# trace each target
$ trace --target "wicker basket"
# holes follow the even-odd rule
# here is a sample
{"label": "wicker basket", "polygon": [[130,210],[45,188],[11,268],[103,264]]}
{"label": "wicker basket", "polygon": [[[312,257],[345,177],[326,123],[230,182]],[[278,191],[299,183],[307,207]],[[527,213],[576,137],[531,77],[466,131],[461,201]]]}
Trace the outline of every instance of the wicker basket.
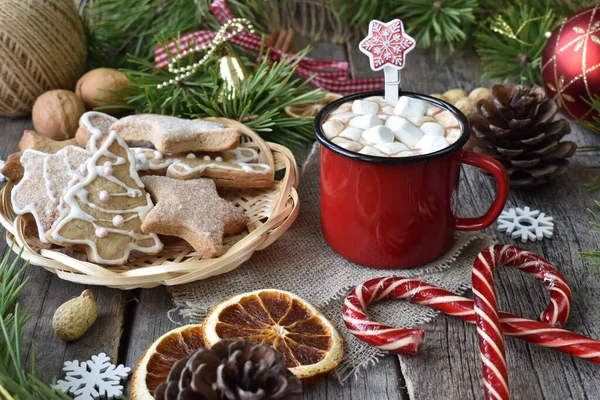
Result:
{"label": "wicker basket", "polygon": [[222,195],[227,199],[244,210],[250,219],[247,230],[239,235],[225,237],[223,252],[218,258],[203,259],[183,240],[168,241],[159,255],[132,254],[127,265],[115,267],[105,267],[85,261],[85,255],[66,248],[49,248],[41,243],[35,234],[27,230],[27,216],[16,216],[12,210],[10,196],[13,183],[9,181],[0,192],[0,223],[7,229],[6,238],[13,251],[22,253],[23,258],[56,274],[62,279],[88,285],[99,285],[126,290],[137,288],[148,288],[160,285],[180,285],[231,271],[250,258],[254,251],[264,249],[280,237],[290,226],[297,217],[299,202],[296,190],[299,180],[298,168],[292,153],[286,148],[278,144],[265,142],[253,131],[239,122],[222,118],[209,118],[225,125],[238,128],[243,134],[243,145],[257,150],[261,158],[260,162],[267,164],[284,176],[268,189],[226,189]]}

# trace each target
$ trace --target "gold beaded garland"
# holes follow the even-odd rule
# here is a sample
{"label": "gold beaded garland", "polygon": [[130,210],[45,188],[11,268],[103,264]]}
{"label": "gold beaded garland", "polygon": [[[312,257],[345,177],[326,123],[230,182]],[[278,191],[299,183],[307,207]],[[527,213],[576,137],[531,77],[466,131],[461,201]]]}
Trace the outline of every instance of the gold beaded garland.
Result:
{"label": "gold beaded garland", "polygon": [[[223,25],[218,31],[212,42],[206,45],[197,45],[190,49],[182,51],[172,57],[167,67],[170,72],[178,75],[169,80],[157,85],[158,90],[170,85],[174,85],[189,77],[197,71],[219,47],[241,32],[247,30],[254,35],[255,29],[249,20],[245,18],[233,18]],[[178,61],[192,53],[202,52],[200,51],[206,51],[203,57],[198,61],[190,65],[184,67],[176,68],[175,65]],[[231,28],[233,28],[232,32],[227,31]]]}

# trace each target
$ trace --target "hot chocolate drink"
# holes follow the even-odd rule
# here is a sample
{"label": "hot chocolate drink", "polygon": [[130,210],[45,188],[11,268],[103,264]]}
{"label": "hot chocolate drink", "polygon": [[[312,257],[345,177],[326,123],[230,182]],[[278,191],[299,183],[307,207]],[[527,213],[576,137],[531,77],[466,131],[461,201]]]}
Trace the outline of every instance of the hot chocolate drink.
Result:
{"label": "hot chocolate drink", "polygon": [[461,136],[463,131],[457,118],[453,113],[427,101],[407,96],[402,96],[395,107],[389,106],[381,96],[374,96],[361,100],[345,103],[329,114],[322,126],[322,131],[331,142],[345,149],[362,154],[384,157],[406,157],[431,153],[444,149],[453,143]]}

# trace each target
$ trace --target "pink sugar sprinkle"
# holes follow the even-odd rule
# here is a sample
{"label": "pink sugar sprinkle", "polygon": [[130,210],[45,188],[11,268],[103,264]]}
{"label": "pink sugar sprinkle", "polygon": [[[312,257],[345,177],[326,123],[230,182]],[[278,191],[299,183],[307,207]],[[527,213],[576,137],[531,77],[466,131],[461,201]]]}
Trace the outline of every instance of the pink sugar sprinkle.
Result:
{"label": "pink sugar sprinkle", "polygon": [[99,197],[100,201],[105,202],[109,200],[110,198],[110,194],[106,191],[104,190],[99,193]]}
{"label": "pink sugar sprinkle", "polygon": [[107,236],[109,232],[108,231],[106,228],[99,228],[95,230],[95,235],[100,238],[103,238]]}

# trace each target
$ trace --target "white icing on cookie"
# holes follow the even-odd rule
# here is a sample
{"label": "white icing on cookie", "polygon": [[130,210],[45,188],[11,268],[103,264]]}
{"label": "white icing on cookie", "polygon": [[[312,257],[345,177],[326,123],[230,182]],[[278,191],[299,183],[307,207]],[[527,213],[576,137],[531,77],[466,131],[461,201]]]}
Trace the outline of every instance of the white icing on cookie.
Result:
{"label": "white icing on cookie", "polygon": [[[97,178],[101,177],[125,190],[119,193],[110,193],[110,197],[126,196],[131,197],[139,197],[143,195],[143,184],[136,171],[136,160],[124,141],[112,130],[107,139],[93,155],[86,164],[87,175],[84,180],[78,182],[67,190],[63,197],[64,201],[69,207],[68,211],[61,217],[56,226],[51,232],[51,237],[55,242],[70,244],[81,244],[87,246],[92,252],[91,261],[103,264],[122,264],[126,262],[131,251],[138,250],[147,253],[158,253],[162,248],[162,243],[155,234],[146,234],[127,229],[112,228],[101,226],[98,222],[106,222],[113,223],[115,216],[131,215],[125,221],[138,218],[142,221],[153,207],[149,192],[144,194],[146,198],[142,205],[129,209],[121,210],[104,208],[91,202],[88,198],[90,194],[86,188]],[[128,236],[132,239],[123,250],[122,256],[115,259],[104,259],[98,254],[97,241],[90,238],[67,238],[60,234],[61,230],[74,220],[80,220],[91,223],[98,238],[104,238],[110,233]],[[113,175],[101,176],[106,164],[98,166],[98,160],[103,157],[111,159],[111,167],[115,167],[129,163],[129,176],[137,187],[131,187]],[[110,215],[114,214],[108,221],[104,219],[97,219],[83,209],[81,205]],[[117,156],[108,149],[115,141],[126,150],[127,159]],[[142,241],[152,239],[154,244],[149,247],[139,246],[135,241]]]}
{"label": "white icing on cookie", "polygon": [[90,111],[85,113],[81,116],[79,121],[88,131],[92,135],[88,142],[88,147],[91,151],[95,151],[98,149],[97,145],[98,141],[104,136],[104,134],[101,129],[93,125],[90,119],[95,116],[99,118],[105,118],[114,123],[119,120],[118,119],[107,114],[99,112],[94,111]]}
{"label": "white icing on cookie", "polygon": [[[164,155],[160,152],[160,157],[156,159],[156,151],[149,149],[142,149],[138,148],[134,149],[138,163],[138,170],[159,171],[165,169],[173,171],[177,170],[174,174],[179,175],[197,172],[202,172],[208,168],[235,171],[241,170],[248,173],[258,173],[263,174],[271,170],[270,165],[254,163],[260,159],[258,152],[254,149],[245,147],[239,147],[234,149],[221,152],[222,156],[215,157],[214,162],[204,163],[198,166],[192,167],[186,163],[194,163],[204,161],[208,162],[212,160],[210,156],[206,155],[200,160],[192,153],[185,156],[180,156]],[[178,168],[170,168],[176,164]],[[184,170],[188,172],[183,173]]]}
{"label": "white icing on cookie", "polygon": [[24,175],[22,179],[11,191],[11,202],[13,210],[17,215],[31,214],[36,224],[40,241],[48,244],[45,234],[54,224],[65,207],[61,200],[63,193],[78,180],[84,176],[77,170],[92,154],[80,147],[68,146],[53,154],[49,154],[30,149],[25,150],[20,158],[24,168]]}

